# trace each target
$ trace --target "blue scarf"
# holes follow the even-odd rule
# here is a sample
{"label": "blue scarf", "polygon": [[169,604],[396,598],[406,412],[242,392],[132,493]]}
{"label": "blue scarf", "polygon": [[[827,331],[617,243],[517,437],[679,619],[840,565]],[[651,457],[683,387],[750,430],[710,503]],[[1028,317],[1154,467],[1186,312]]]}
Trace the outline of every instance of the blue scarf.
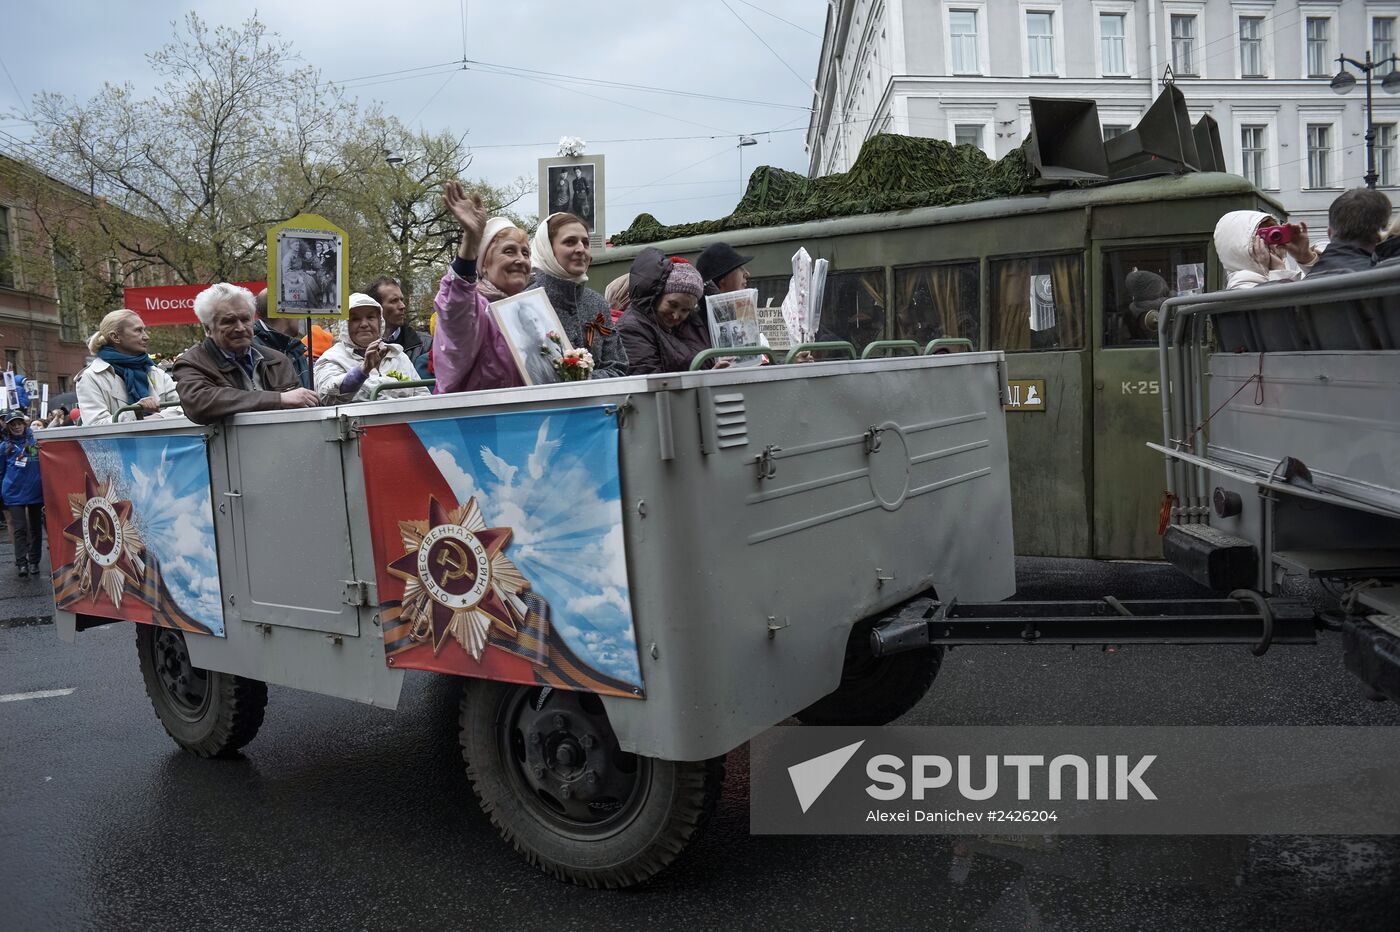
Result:
{"label": "blue scarf", "polygon": [[121,376],[126,387],[128,404],[134,404],[152,393],[150,378],[150,372],[153,362],[148,354],[131,355],[125,354],[111,346],[104,346],[98,350],[97,356],[112,366]]}

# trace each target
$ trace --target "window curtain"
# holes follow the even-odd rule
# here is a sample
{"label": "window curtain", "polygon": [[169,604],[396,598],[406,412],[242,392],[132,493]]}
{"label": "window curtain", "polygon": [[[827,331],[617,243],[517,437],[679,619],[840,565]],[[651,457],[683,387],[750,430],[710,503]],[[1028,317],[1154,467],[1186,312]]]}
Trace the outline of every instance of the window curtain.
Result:
{"label": "window curtain", "polygon": [[[992,288],[991,324],[993,341],[990,348],[1010,351],[1075,349],[1083,346],[1083,261],[1079,253],[997,261],[991,264]],[[1051,287],[1055,308],[1055,327],[1034,333],[1030,328],[1031,276],[1051,275]]]}

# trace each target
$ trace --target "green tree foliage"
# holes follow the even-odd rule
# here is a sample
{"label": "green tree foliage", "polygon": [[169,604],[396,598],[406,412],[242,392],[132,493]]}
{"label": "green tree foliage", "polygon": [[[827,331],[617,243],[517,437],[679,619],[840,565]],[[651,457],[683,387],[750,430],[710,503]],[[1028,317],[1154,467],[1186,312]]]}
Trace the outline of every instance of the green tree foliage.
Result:
{"label": "green tree foliage", "polygon": [[[384,273],[402,280],[418,308],[431,299],[431,284],[455,247],[455,224],[447,223],[440,192],[445,180],[461,178],[471,163],[470,153],[454,135],[415,133],[376,107],[358,108],[254,15],[238,27],[210,27],[193,11],[173,27],[172,41],[146,57],[161,84],[151,97],[139,97],[131,85],[107,84],[87,102],[47,92],[35,97],[33,113],[48,163],[61,167],[64,182],[87,194],[88,230],[76,250],[86,267],[106,269],[114,256],[126,284],[195,283],[262,279],[267,272],[266,235],[268,228],[301,213],[320,213],[350,234],[350,279],[352,289]],[[501,190],[479,183],[472,186],[504,213],[534,186],[523,179]],[[85,316],[88,333],[100,315],[94,307]],[[404,158],[394,166],[385,162],[389,150]],[[148,266],[160,270],[159,275],[141,274]]]}
{"label": "green tree foliage", "polygon": [[[254,16],[239,27],[209,27],[191,11],[168,45],[146,56],[150,67],[163,82],[153,96],[139,99],[130,85],[106,84],[94,98],[83,103],[52,92],[37,95],[34,108],[44,142],[104,203],[95,218],[121,251],[162,264],[188,283],[256,277],[264,266],[265,228],[301,212],[316,212],[347,175],[360,167],[341,161],[342,141],[353,137],[357,111],[334,86],[324,83],[316,70],[301,63],[289,43],[282,41]],[[156,223],[158,236],[143,236],[147,224],[132,224],[132,216]]]}

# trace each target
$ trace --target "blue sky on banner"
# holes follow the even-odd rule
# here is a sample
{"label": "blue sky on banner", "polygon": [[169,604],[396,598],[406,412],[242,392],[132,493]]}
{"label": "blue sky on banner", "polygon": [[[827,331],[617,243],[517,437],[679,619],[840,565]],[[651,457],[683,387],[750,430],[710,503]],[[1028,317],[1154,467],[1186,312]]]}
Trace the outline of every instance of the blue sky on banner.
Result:
{"label": "blue sky on banner", "polygon": [[[523,175],[535,178],[537,158],[554,156],[560,136],[583,137],[590,153],[607,155],[606,206],[609,234],[624,228],[644,209],[668,224],[726,216],[740,199],[740,175],[763,163],[806,173],[805,136],[827,5],[816,0],[704,0],[680,5],[631,0],[568,4],[538,0],[508,3],[479,0],[405,0],[391,5],[363,0],[342,0],[334,4],[226,2],[194,4],[172,0],[114,3],[93,0],[53,0],[45,4],[5,4],[0,77],[0,130],[27,140],[32,130],[22,120],[33,94],[54,90],[86,101],[106,82],[131,82],[138,96],[150,94],[157,82],[143,56],[171,40],[171,23],[193,8],[211,25],[236,26],[256,11],[269,28],[291,42],[304,59],[361,101],[381,100],[385,109],[416,128],[453,133],[474,148],[470,175],[502,186]],[[739,135],[753,136],[758,145],[738,149]],[[526,214],[537,210],[533,194],[521,203]]]}
{"label": "blue sky on banner", "polygon": [[163,580],[180,608],[222,637],[224,626],[210,494],[210,478],[203,437],[130,437],[119,440],[81,440],[81,444],[99,483],[116,476],[115,499],[132,501],[133,519],[148,549],[158,560]]}
{"label": "blue sky on banner", "polygon": [[616,420],[598,408],[571,409],[424,421],[410,424],[461,505],[475,495],[489,527],[510,527],[514,533],[506,552],[537,591],[550,601],[554,627],[581,659],[603,673],[640,686],[641,680],[629,598],[621,512]]}

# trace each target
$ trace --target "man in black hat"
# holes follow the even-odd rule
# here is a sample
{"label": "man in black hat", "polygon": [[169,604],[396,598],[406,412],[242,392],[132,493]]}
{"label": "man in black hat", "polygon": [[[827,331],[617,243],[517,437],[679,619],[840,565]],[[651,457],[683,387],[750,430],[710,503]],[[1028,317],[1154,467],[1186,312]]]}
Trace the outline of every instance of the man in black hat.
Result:
{"label": "man in black hat", "polygon": [[695,265],[706,285],[706,294],[720,294],[741,290],[747,287],[750,277],[746,267],[753,257],[742,255],[727,243],[717,242],[705,248],[696,259]]}

